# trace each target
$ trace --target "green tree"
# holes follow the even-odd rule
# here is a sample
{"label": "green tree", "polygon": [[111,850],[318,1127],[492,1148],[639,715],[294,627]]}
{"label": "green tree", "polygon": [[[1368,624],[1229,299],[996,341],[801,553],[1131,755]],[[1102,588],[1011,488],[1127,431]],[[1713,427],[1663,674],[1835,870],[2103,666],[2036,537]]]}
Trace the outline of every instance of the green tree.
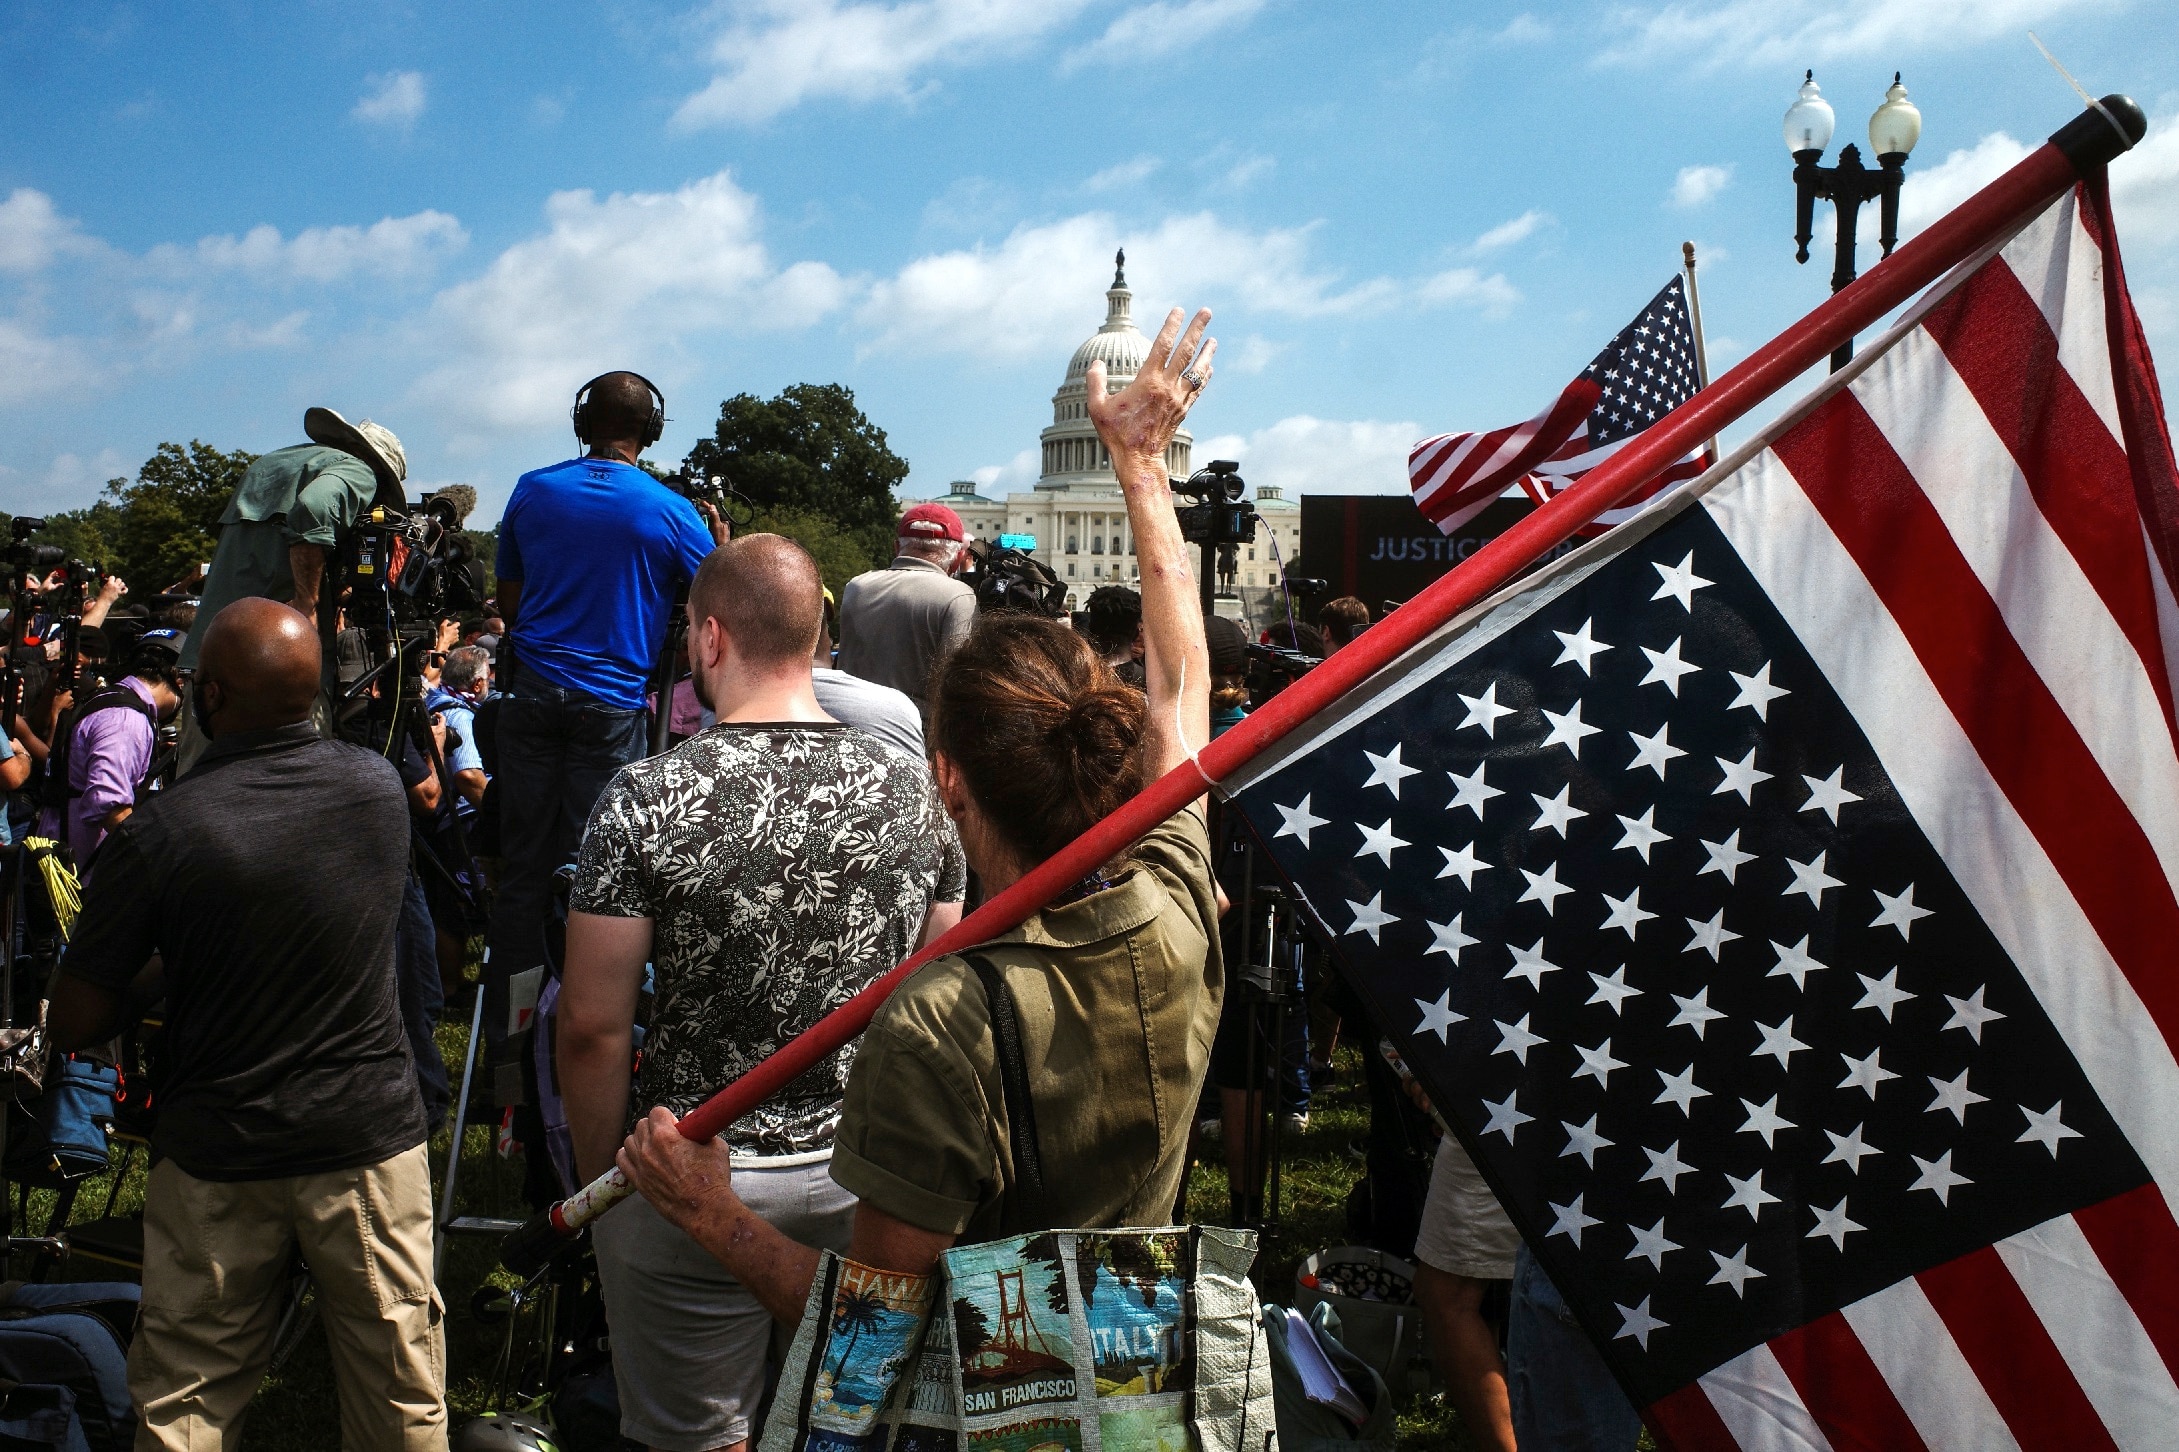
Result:
{"label": "green tree", "polygon": [[47,514],[45,528],[32,537],[34,543],[59,547],[70,557],[84,559],[121,575],[138,595],[153,594],[189,572],[191,565],[209,560],[217,535],[219,517],[255,456],[243,450],[225,453],[194,439],[188,446],[162,442],[134,479],[109,479],[101,497],[85,508]]}
{"label": "green tree", "polygon": [[891,556],[897,512],[893,491],[907,476],[909,464],[889,449],[885,434],[857,407],[852,390],[837,384],[795,384],[768,401],[745,393],[723,401],[713,437],[699,442],[683,462],[688,473],[724,478],[773,522],[761,525],[796,538],[818,558],[828,585],[836,588],[855,572],[882,567]]}

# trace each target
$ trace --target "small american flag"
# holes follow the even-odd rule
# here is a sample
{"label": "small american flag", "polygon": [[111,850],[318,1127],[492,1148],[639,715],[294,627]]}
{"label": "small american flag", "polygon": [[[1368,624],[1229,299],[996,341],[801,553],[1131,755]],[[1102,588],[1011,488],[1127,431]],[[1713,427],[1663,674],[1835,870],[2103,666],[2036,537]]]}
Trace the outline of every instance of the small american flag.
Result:
{"label": "small american flag", "polygon": [[1427,641],[1226,787],[1329,930],[1336,953],[1661,1441],[1677,1450],[2173,1447],[2179,1400],[2179,762],[2171,680],[2179,667],[2179,478],[2100,185],[2088,185],[1931,291],[1882,343],[1751,443],[1740,465],[1555,562],[1487,613]]}
{"label": "small american flag", "polygon": [[[1420,441],[1410,451],[1410,485],[1419,509],[1449,535],[1509,488],[1519,485],[1539,502],[1570,485],[1697,392],[1701,384],[1696,345],[1682,278],[1675,276],[1542,413],[1521,425],[1489,432],[1444,434]],[[1667,470],[1625,507],[1605,516],[1601,523],[1616,523],[1662,489],[1699,473],[1707,460],[1696,454]]]}

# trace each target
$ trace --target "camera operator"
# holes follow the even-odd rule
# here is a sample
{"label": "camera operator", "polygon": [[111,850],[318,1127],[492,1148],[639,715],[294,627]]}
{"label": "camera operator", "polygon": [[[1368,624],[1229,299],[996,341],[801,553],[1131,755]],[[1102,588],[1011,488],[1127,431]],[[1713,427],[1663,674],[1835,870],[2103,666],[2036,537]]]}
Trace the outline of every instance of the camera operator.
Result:
{"label": "camera operator", "polygon": [[298,1247],[314,1281],[336,1379],[344,1446],[445,1451],[442,1310],[433,1282],[433,1227],[423,1114],[395,996],[395,933],[411,839],[399,776],[382,756],[319,736],[310,720],[322,681],[319,636],[303,616],[267,599],[232,603],[202,632],[192,706],[211,741],[197,769],[120,823],[90,873],[78,928],[54,983],[48,1026],[63,1051],[106,1041],[122,1028],[123,995],[156,952],[163,963],[166,1006],[145,1206],[142,1316],[128,1357],[140,1449],[237,1446],[242,1418],[268,1367],[291,1258]]}
{"label": "camera operator", "polygon": [[83,695],[62,723],[47,770],[58,795],[64,838],[78,867],[86,869],[106,835],[130,816],[143,792],[158,775],[158,728],[175,718],[184,696],[184,677],[176,662],[181,642],[176,631],[152,631],[141,637],[122,680]]}
{"label": "camera operator", "polygon": [[442,752],[456,792],[452,813],[436,814],[426,845],[433,855],[420,874],[436,942],[437,965],[443,991],[450,994],[460,988],[468,938],[486,927],[481,914],[482,884],[473,879],[474,861],[454,842],[454,818],[458,818],[466,839],[489,780],[477,741],[475,708],[491,695],[492,673],[489,655],[479,647],[463,646],[448,653],[438,684],[425,698],[425,707],[437,720]]}
{"label": "camera operator", "polygon": [[1124,682],[1142,689],[1145,683],[1143,663],[1142,601],[1139,592],[1123,586],[1105,585],[1092,590],[1086,602],[1084,635]]}
{"label": "camera operator", "polygon": [[[655,992],[634,1108],[686,1112],[959,917],[967,879],[963,853],[927,770],[821,707],[811,662],[822,624],[819,573],[806,551],[779,535],[751,534],[712,553],[689,592],[690,656],[699,693],[720,721],[674,750],[622,771],[600,801],[585,839],[572,902],[557,1030],[558,1076],[582,1178],[606,1171],[630,1123],[631,1030],[647,960],[655,969]],[[751,1438],[775,1326],[764,1306],[647,1204],[629,1204],[593,1232],[613,1338],[625,1436],[662,1448],[727,1448]],[[845,1249],[853,1199],[826,1175],[843,1084],[838,1060],[806,1074],[724,1135],[746,1202],[794,1237]]]}
{"label": "camera operator", "polygon": [[586,455],[522,475],[502,517],[497,554],[498,602],[509,629],[499,653],[501,699],[495,735],[502,869],[491,922],[488,1033],[495,1044],[505,1039],[505,980],[542,963],[553,873],[574,859],[592,806],[619,769],[645,755],[647,687],[678,585],[692,580],[711,549],[727,540],[728,528],[708,503],[700,508],[635,466],[642,451],[657,440],[665,421],[663,396],[642,376],[626,371],[604,374],[581,389],[571,418]]}
{"label": "camera operator", "polygon": [[[324,580],[355,524],[376,504],[405,510],[406,454],[394,433],[367,419],[352,425],[335,410],[313,406],[304,415],[304,431],[312,442],[281,448],[252,462],[220,518],[218,539],[204,580],[198,615],[181,652],[180,665],[186,672],[195,666],[205,629],[227,604],[253,595],[289,604],[330,638],[328,614],[338,602],[324,599]],[[192,767],[206,745],[192,714],[184,717],[179,764],[184,772]],[[331,733],[330,707],[321,702],[318,718],[321,732]]]}
{"label": "camera operator", "polygon": [[928,724],[934,672],[968,634],[977,614],[974,590],[957,578],[969,559],[960,517],[946,505],[926,501],[905,510],[896,528],[896,556],[885,570],[867,572],[848,581],[841,594],[839,670],[901,691],[914,699]]}
{"label": "camera operator", "polygon": [[[1023,924],[974,953],[991,975],[952,955],[924,965],[888,998],[858,1045],[832,1159],[833,1179],[859,1197],[849,1255],[867,1267],[922,1274],[949,1245],[1056,1228],[1165,1225],[1185,1168],[1189,1113],[1201,1088],[1224,983],[1209,840],[1201,806],[1191,804]],[[977,874],[991,891],[1007,888],[1153,779],[1186,763],[1208,737],[1208,674],[1199,603],[1164,468],[1165,450],[1207,377],[1214,343],[1200,343],[1209,313],[1198,313],[1183,337],[1176,308],[1126,391],[1108,397],[1101,360],[1087,371],[1087,409],[1114,461],[1143,568],[1148,694],[1128,689],[1066,624],[1020,612],[985,613],[936,680],[933,737],[937,785]],[[741,1179],[724,1140],[701,1144],[680,1137],[671,1114],[657,1109],[636,1124],[617,1161],[653,1207],[717,1258],[785,1323],[798,1320],[818,1261],[815,1252],[783,1235],[740,1198]],[[1043,1169],[1038,1194],[1015,1159],[990,1005],[1004,998],[1012,1002]]]}

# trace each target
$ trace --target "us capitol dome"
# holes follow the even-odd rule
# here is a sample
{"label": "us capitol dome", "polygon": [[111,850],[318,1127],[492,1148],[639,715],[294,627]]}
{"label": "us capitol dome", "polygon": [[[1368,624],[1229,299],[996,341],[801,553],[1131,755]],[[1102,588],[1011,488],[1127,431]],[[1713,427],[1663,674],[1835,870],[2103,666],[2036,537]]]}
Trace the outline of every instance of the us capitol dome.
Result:
{"label": "us capitol dome", "polygon": [[[1091,362],[1104,362],[1108,391],[1124,389],[1147,359],[1152,342],[1135,325],[1123,251],[1118,254],[1103,325],[1073,352],[1053,401],[1053,422],[1040,433],[1040,475],[1032,491],[1011,494],[1003,501],[981,495],[973,481],[956,481],[939,500],[958,512],[970,537],[996,540],[1002,533],[1035,537],[1035,554],[1068,584],[1068,609],[1080,609],[1098,584],[1117,583],[1139,588],[1140,576],[1117,477],[1086,410],[1086,374]],[[1234,581],[1253,614],[1267,617],[1265,598],[1275,594],[1279,568],[1271,562],[1270,538],[1275,531],[1280,555],[1290,562],[1299,552],[1299,508],[1275,486],[1259,486],[1253,493],[1262,520],[1255,545],[1241,547]],[[1166,465],[1169,476],[1185,479],[1191,471],[1193,436],[1183,427],[1167,448]],[[1242,602],[1220,601],[1227,610]]]}

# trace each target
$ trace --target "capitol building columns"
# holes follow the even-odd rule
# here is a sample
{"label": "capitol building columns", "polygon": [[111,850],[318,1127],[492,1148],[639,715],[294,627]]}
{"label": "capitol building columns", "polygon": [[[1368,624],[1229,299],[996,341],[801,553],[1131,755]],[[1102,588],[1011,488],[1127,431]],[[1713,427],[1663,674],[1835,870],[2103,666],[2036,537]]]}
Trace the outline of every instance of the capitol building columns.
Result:
{"label": "capitol building columns", "polygon": [[[1122,253],[1118,254],[1103,326],[1074,351],[1053,401],[1053,422],[1041,433],[1040,476],[1032,491],[1009,494],[1004,502],[981,495],[971,481],[957,481],[941,499],[960,515],[969,538],[995,541],[1003,534],[1034,536],[1036,556],[1068,585],[1068,608],[1078,610],[1100,583],[1138,586],[1140,576],[1118,480],[1086,411],[1086,373],[1092,361],[1104,362],[1108,391],[1124,389],[1147,358],[1151,343],[1134,324]],[[1234,574],[1240,600],[1221,603],[1221,610],[1269,620],[1279,578],[1269,539],[1275,534],[1279,556],[1290,562],[1299,551],[1299,506],[1281,498],[1277,487],[1256,489],[1257,508],[1263,517],[1255,546],[1242,546]],[[1169,446],[1166,463],[1169,476],[1185,479],[1192,470],[1193,437],[1183,428]]]}

